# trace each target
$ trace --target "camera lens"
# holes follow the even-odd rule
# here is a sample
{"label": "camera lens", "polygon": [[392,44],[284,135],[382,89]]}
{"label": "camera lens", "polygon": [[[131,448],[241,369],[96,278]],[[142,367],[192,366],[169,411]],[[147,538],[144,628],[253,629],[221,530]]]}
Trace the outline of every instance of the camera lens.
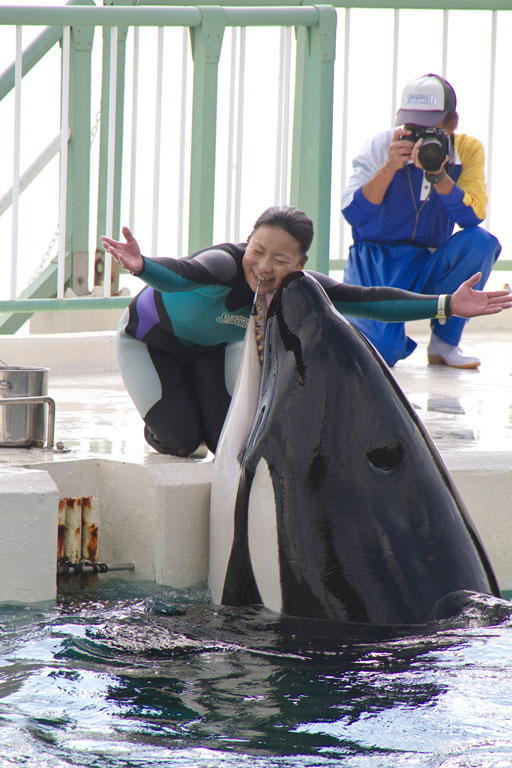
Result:
{"label": "camera lens", "polygon": [[446,156],[446,148],[435,138],[431,138],[424,140],[418,151],[418,159],[425,171],[432,172],[439,170]]}

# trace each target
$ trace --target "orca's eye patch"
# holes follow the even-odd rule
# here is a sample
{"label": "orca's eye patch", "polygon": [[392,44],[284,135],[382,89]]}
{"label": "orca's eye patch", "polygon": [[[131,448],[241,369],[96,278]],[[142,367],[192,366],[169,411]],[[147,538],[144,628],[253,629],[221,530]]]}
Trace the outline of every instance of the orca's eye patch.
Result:
{"label": "orca's eye patch", "polygon": [[385,446],[370,450],[366,454],[369,461],[375,468],[385,471],[390,471],[398,466],[402,461],[404,453],[404,449],[402,443],[399,441],[394,441]]}

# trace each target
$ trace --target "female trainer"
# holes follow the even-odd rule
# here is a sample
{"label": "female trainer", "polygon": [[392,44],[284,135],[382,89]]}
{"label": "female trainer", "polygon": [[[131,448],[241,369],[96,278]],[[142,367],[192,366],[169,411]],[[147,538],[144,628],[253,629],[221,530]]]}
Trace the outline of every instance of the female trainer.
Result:
{"label": "female trainer", "polygon": [[[126,269],[147,283],[125,311],[119,325],[117,351],[121,374],[128,391],[144,422],[146,441],[160,453],[189,457],[202,442],[214,453],[231,399],[239,356],[241,342],[257,295],[268,303],[286,275],[304,268],[314,232],[312,220],[303,212],[292,206],[274,206],[263,212],[256,222],[247,242],[213,245],[183,258],[147,258],[142,256],[139,245],[128,228],[122,228],[126,243],[102,236],[105,249]],[[345,315],[399,322],[423,318],[466,317],[493,314],[512,306],[512,295],[507,291],[482,292],[471,289],[481,277],[478,273],[462,284],[453,295],[428,296],[388,287],[365,287],[346,285],[318,272],[310,272],[320,283],[338,311]]]}

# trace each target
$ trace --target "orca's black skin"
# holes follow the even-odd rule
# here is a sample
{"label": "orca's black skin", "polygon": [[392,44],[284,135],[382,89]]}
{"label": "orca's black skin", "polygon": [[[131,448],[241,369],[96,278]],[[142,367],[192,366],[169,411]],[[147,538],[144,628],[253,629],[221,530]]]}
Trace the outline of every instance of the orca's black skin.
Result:
{"label": "orca's black skin", "polygon": [[268,465],[275,494],[283,613],[294,616],[376,624],[423,624],[435,616],[436,603],[452,592],[463,590],[500,596],[498,585],[482,544],[434,444],[385,363],[363,336],[338,314],[318,282],[308,274],[296,273],[287,277],[269,307],[260,398],[253,426],[246,445],[236,506],[234,539],[222,596],[223,604],[244,605],[262,603],[250,561],[247,530],[248,501],[257,464],[263,458]]}

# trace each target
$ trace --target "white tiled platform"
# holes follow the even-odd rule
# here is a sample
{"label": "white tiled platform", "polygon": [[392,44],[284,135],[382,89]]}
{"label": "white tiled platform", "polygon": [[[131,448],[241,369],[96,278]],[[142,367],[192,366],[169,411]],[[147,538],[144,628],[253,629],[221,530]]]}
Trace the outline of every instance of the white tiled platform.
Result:
{"label": "white tiled platform", "polygon": [[[55,483],[57,496],[97,495],[101,498],[102,534],[100,541],[100,560],[107,562],[136,562],[136,572],[125,578],[143,578],[178,587],[204,581],[207,575],[209,490],[213,466],[211,454],[202,459],[180,459],[157,454],[144,442],[142,422],[124,388],[115,361],[114,332],[0,339],[0,358],[12,365],[50,367],[48,394],[56,401],[55,441],[64,444],[66,451],[0,447],[0,484],[2,472],[18,468],[45,470]],[[482,359],[480,370],[457,370],[426,364],[427,323],[410,324],[410,332],[418,342],[418,349],[406,360],[397,364],[393,371],[439,449],[483,539],[503,589],[512,589],[512,360],[512,326],[491,318],[465,330],[464,349]]]}

